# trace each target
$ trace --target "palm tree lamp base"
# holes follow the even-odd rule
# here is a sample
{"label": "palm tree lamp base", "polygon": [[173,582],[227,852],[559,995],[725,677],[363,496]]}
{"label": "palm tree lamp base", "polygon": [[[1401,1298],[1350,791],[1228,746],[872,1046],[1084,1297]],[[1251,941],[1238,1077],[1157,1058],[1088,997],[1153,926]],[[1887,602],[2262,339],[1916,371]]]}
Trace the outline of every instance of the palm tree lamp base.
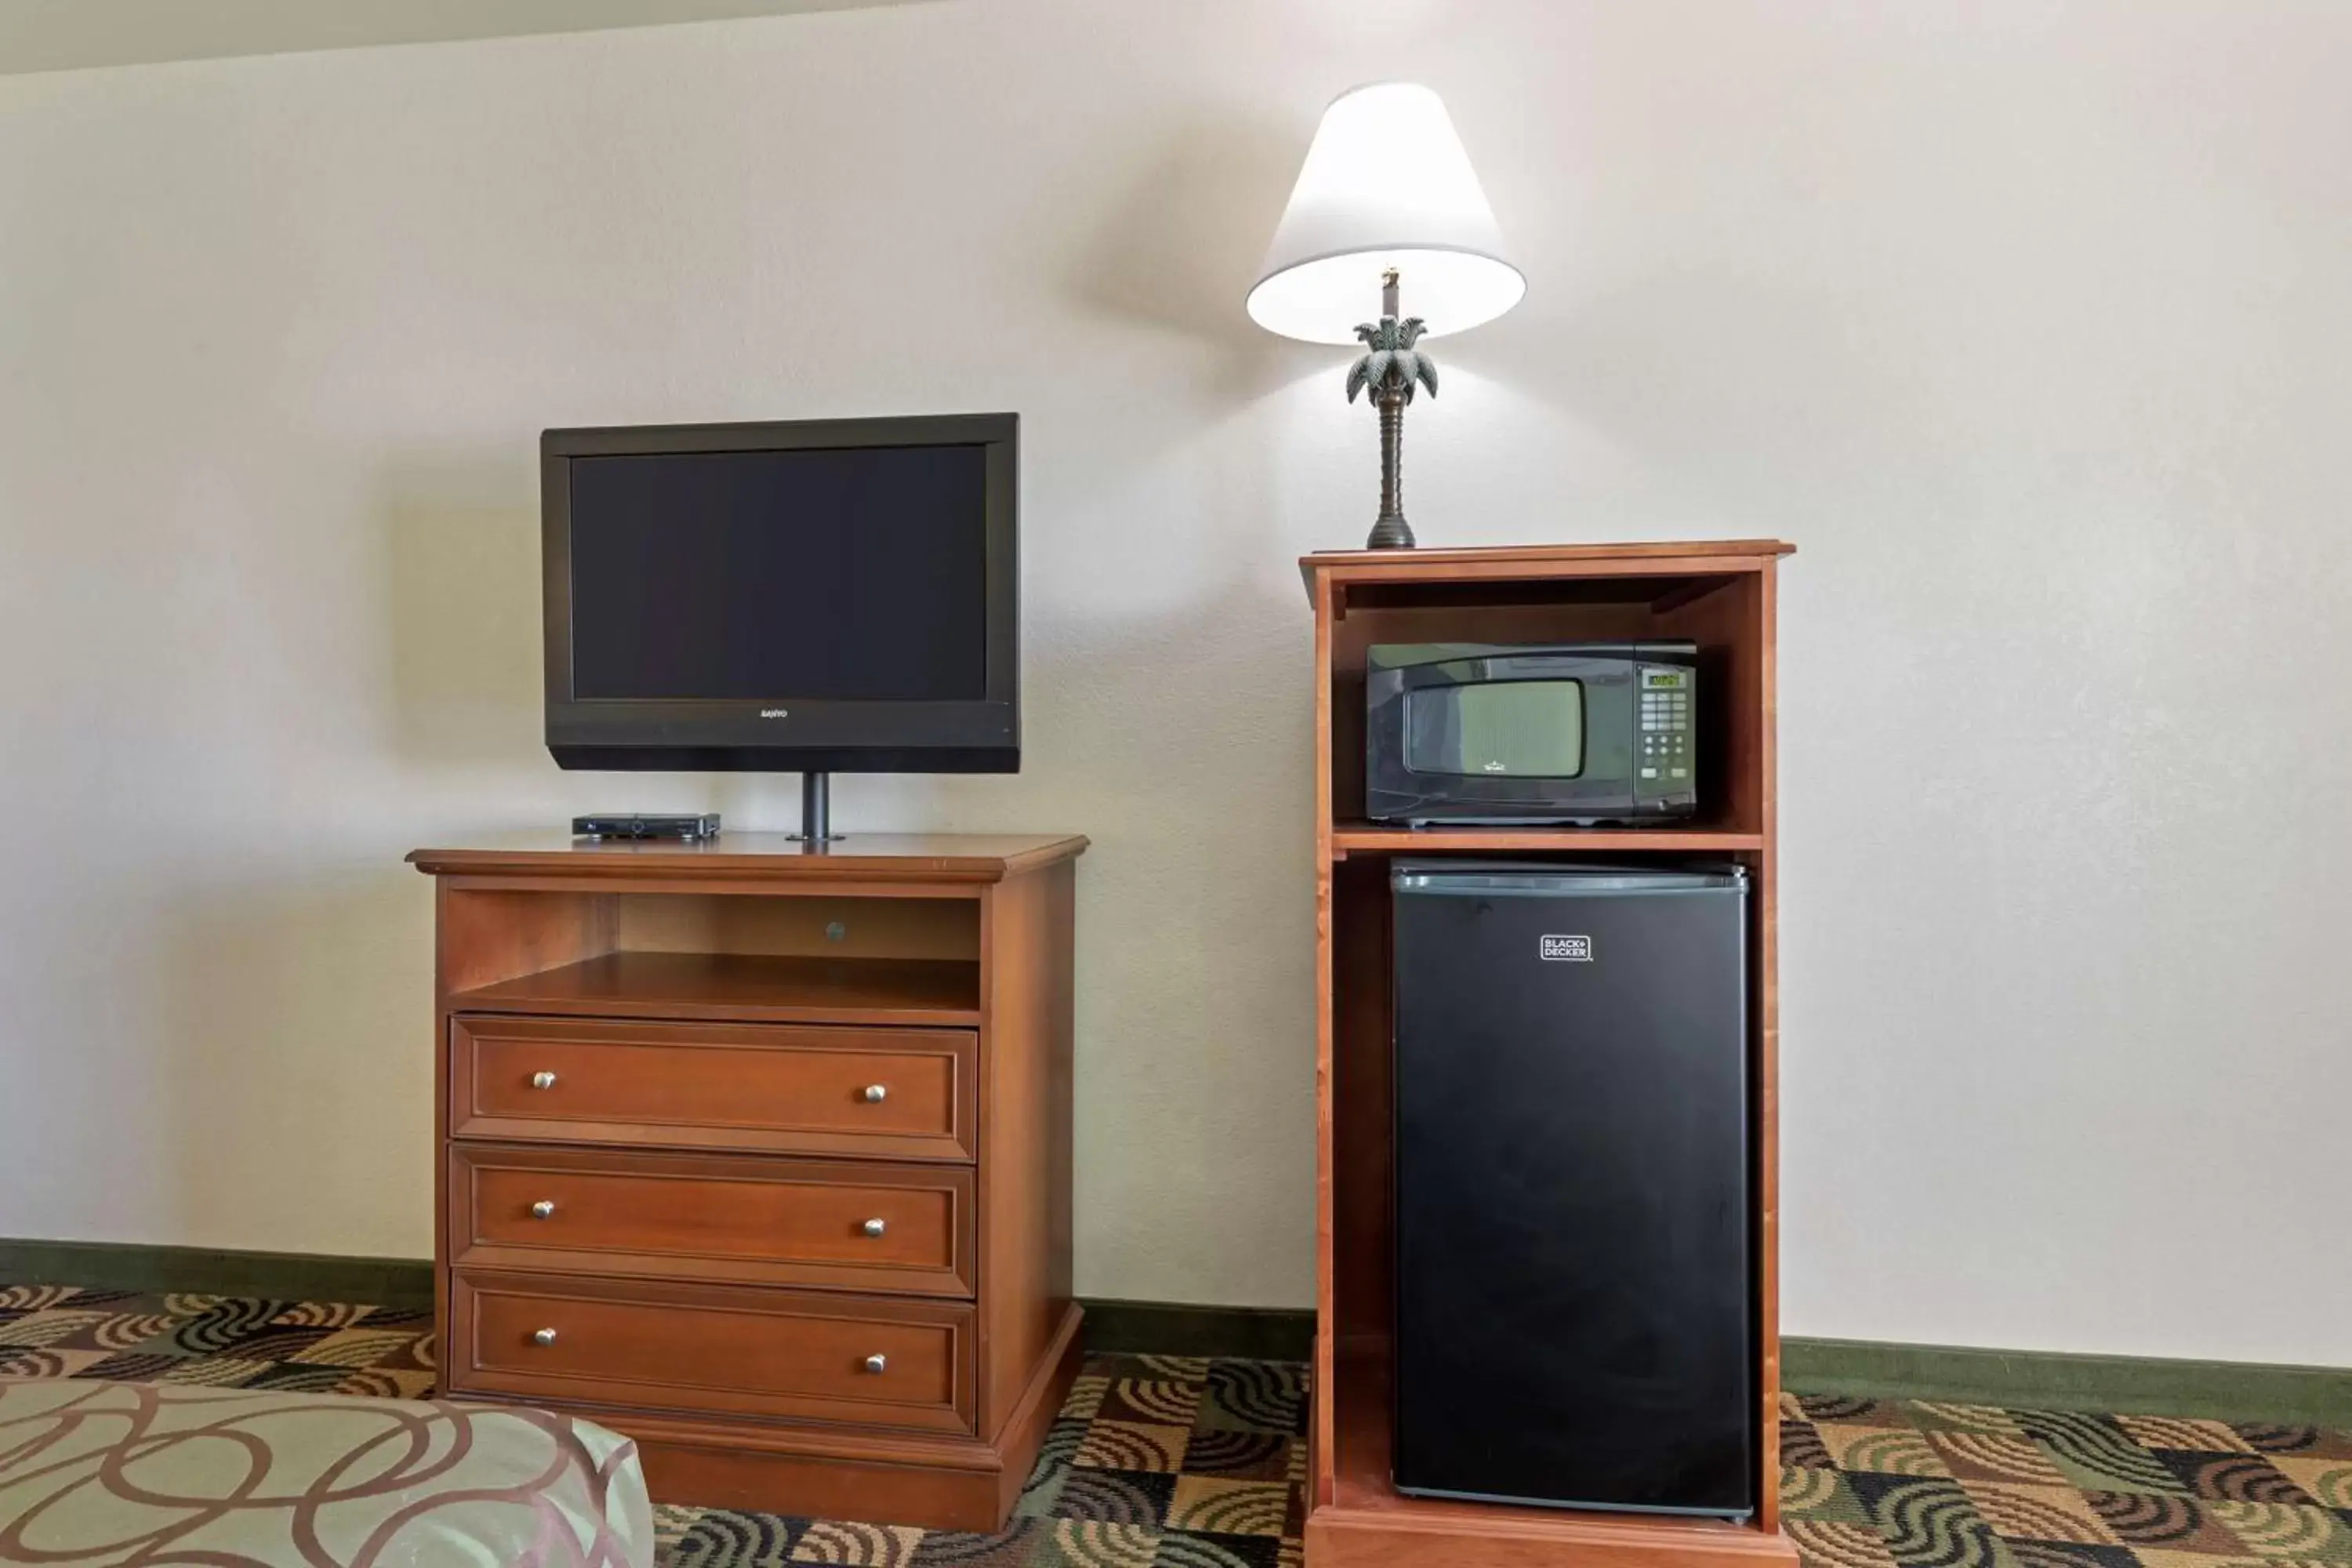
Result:
{"label": "palm tree lamp base", "polygon": [[1391,268],[1383,274],[1382,318],[1378,323],[1364,322],[1354,330],[1368,350],[1349,371],[1346,393],[1350,403],[1368,389],[1379,421],[1381,458],[1381,510],[1366,543],[1368,549],[1411,549],[1417,542],[1401,507],[1401,455],[1403,411],[1420,388],[1435,396],[1438,385],[1436,368],[1428,354],[1414,346],[1426,328],[1421,317],[1399,319],[1400,274]]}

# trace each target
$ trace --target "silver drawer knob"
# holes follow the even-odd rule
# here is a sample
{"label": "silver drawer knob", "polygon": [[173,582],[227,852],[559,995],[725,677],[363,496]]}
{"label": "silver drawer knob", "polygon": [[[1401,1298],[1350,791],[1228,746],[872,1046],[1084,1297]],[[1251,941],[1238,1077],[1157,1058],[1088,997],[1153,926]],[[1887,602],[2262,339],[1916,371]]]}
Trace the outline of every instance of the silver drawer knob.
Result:
{"label": "silver drawer knob", "polygon": [[530,1205],[530,1213],[533,1218],[542,1220],[550,1218],[553,1215],[556,1206],[552,1200],[541,1199]]}
{"label": "silver drawer knob", "polygon": [[869,1237],[880,1238],[886,1235],[887,1227],[885,1220],[877,1217],[865,1221],[862,1228],[865,1235]]}
{"label": "silver drawer knob", "polygon": [[866,1087],[863,1091],[863,1099],[869,1103],[881,1103],[887,1099],[887,1087],[881,1084],[872,1084]]}
{"label": "silver drawer knob", "polygon": [[551,1089],[557,1083],[557,1075],[550,1070],[541,1070],[534,1073],[530,1081],[532,1089],[541,1090]]}
{"label": "silver drawer knob", "polygon": [[866,1372],[872,1374],[881,1374],[887,1370],[887,1358],[881,1354],[874,1354],[866,1358],[864,1363]]}
{"label": "silver drawer knob", "polygon": [[533,1333],[531,1337],[533,1343],[541,1347],[552,1346],[557,1341],[557,1331],[553,1327],[541,1328]]}

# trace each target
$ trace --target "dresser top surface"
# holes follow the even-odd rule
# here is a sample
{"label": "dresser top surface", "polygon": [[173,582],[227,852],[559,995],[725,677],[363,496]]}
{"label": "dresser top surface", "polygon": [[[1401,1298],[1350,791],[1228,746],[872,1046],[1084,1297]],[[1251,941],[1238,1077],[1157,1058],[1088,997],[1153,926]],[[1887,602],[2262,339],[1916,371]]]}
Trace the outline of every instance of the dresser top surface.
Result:
{"label": "dresser top surface", "polygon": [[673,874],[821,879],[862,876],[954,880],[994,880],[1082,854],[1089,840],[1077,835],[850,834],[825,844],[808,844],[784,833],[730,831],[702,841],[581,839],[557,829],[484,838],[463,846],[415,849],[406,858],[427,874],[627,877]]}

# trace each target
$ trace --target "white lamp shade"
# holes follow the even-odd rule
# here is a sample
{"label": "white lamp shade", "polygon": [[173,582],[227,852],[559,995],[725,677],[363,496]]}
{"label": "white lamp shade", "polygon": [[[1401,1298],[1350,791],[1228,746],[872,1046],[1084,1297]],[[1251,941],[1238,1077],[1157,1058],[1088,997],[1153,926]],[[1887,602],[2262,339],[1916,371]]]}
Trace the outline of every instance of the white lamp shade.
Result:
{"label": "white lamp shade", "polygon": [[1404,314],[1423,318],[1429,338],[1473,327],[1508,311],[1525,295],[1525,277],[1506,258],[1503,237],[1444,103],[1425,86],[1392,82],[1352,89],[1327,108],[1247,304],[1251,318],[1273,332],[1313,342],[1350,343],[1356,323],[1379,317],[1382,275],[1390,268],[1400,272]]}

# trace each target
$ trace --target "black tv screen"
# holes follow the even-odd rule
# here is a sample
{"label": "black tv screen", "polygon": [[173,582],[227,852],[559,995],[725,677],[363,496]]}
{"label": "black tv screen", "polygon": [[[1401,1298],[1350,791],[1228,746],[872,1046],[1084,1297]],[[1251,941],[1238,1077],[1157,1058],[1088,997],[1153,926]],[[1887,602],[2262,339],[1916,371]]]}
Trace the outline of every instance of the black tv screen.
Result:
{"label": "black tv screen", "polygon": [[572,465],[572,694],[581,700],[810,699],[849,700],[976,700],[985,695],[985,448],[961,446],[590,458]]}
{"label": "black tv screen", "polygon": [[542,441],[548,629],[548,743],[563,766],[1012,772],[1018,758],[1013,416],[549,432]]}

